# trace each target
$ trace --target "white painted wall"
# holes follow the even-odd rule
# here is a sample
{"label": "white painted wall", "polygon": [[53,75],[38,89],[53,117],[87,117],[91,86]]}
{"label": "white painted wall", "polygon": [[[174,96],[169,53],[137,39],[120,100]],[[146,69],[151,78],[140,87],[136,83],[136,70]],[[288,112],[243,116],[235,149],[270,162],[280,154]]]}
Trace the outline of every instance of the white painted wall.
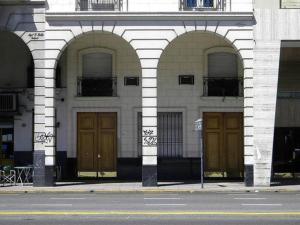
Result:
{"label": "white painted wall", "polygon": [[75,11],[76,7],[76,1],[78,0],[62,0],[64,1],[58,0],[47,0],[47,3],[46,10],[51,11],[58,12],[62,12]]}
{"label": "white painted wall", "polygon": [[238,12],[249,12],[253,11],[253,0],[231,0],[231,11]]}
{"label": "white painted wall", "polygon": [[179,5],[179,0],[162,0],[158,1],[146,0],[128,0],[128,11],[132,11],[151,12],[159,12],[174,11],[178,11],[180,6]]}

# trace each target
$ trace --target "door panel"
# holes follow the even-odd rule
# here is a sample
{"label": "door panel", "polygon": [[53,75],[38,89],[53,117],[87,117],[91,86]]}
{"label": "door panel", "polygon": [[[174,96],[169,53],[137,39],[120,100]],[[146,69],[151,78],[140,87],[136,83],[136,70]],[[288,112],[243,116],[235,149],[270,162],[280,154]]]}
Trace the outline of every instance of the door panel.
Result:
{"label": "door panel", "polygon": [[94,176],[102,176],[107,172],[116,172],[116,163],[117,153],[116,155],[117,147],[117,113],[78,113],[78,168],[79,174],[86,174],[82,172],[93,172],[87,175]]}
{"label": "door panel", "polygon": [[240,173],[244,172],[243,171],[243,125],[242,127],[243,122],[242,113],[224,113],[224,119],[225,123],[224,132],[225,149],[227,158],[226,162],[227,166],[227,171],[228,173],[232,173],[232,175]]}
{"label": "door panel", "polygon": [[97,144],[97,141],[95,136],[97,130],[95,125],[96,123],[97,114],[95,113],[78,113],[77,123],[78,129],[78,138],[77,142],[78,154],[78,170],[81,171],[93,171],[97,169],[97,165],[94,163],[96,162],[94,158],[95,153]]}
{"label": "door panel", "polygon": [[243,170],[243,124],[242,126],[243,118],[242,113],[203,113],[204,123],[204,141],[205,149],[204,153],[205,161],[205,172],[219,172],[223,173],[226,172],[227,176],[240,176]]}
{"label": "door panel", "polygon": [[86,171],[94,171],[96,168],[94,161],[94,151],[96,144],[95,136],[95,132],[81,132],[79,135],[79,140],[80,140],[78,145],[79,155],[79,170]]}
{"label": "door panel", "polygon": [[115,147],[115,133],[113,132],[108,132],[101,132],[100,156],[99,165],[100,171],[105,171],[109,172],[112,171],[116,171],[116,166]]}
{"label": "door panel", "polygon": [[101,129],[110,129],[115,130],[116,128],[116,114],[114,113],[100,113],[100,117],[97,117],[100,119],[100,123]]}
{"label": "door panel", "polygon": [[208,173],[209,172],[221,171],[223,167],[221,157],[222,159],[222,134],[223,126],[222,115],[219,113],[205,113],[204,116],[204,122],[205,120],[204,127],[205,131],[204,134],[204,143],[206,147],[204,156],[205,158],[205,169]]}
{"label": "door panel", "polygon": [[218,132],[212,133],[214,132],[209,132],[211,133],[207,133],[206,139],[206,143],[207,149],[209,149],[205,155],[206,156],[206,160],[205,166],[207,171],[214,171],[219,170],[220,166],[220,160],[221,140],[220,133]]}
{"label": "door panel", "polygon": [[239,164],[240,158],[239,151],[240,145],[239,141],[240,137],[239,138],[239,133],[231,133],[227,132],[226,131],[224,141],[225,139],[225,146],[224,146],[227,151],[227,170],[230,171],[239,171]]}

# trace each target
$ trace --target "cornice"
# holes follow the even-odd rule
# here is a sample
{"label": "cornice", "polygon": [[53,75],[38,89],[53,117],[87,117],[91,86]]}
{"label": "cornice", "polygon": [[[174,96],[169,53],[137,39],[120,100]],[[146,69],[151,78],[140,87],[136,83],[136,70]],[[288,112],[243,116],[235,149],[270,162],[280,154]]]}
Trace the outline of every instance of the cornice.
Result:
{"label": "cornice", "polygon": [[48,11],[46,14],[46,19],[49,20],[98,20],[96,19],[105,20],[153,20],[166,20],[171,21],[194,20],[209,20],[246,21],[254,21],[254,16],[253,12],[211,12],[213,11],[205,12],[169,12],[121,12],[117,11],[109,12],[100,12],[102,11],[95,12],[87,11],[65,12],[52,12]]}

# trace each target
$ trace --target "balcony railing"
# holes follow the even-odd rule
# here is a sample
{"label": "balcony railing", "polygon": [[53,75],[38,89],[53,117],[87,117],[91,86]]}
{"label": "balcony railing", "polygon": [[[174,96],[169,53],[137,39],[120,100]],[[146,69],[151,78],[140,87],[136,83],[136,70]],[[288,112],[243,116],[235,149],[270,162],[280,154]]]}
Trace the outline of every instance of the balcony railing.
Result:
{"label": "balcony railing", "polygon": [[204,77],[203,80],[203,95],[206,96],[234,96],[236,97],[243,96],[243,79],[239,77]]}
{"label": "balcony railing", "polygon": [[122,4],[122,0],[76,0],[76,10],[79,11],[120,11]]}
{"label": "balcony railing", "polygon": [[115,77],[100,77],[102,78],[96,77],[78,77],[77,82],[77,95],[80,96],[84,97],[93,96],[117,96],[117,78]]}
{"label": "balcony railing", "polygon": [[221,0],[180,0],[180,9],[184,11],[225,11],[226,7],[226,4],[231,1]]}

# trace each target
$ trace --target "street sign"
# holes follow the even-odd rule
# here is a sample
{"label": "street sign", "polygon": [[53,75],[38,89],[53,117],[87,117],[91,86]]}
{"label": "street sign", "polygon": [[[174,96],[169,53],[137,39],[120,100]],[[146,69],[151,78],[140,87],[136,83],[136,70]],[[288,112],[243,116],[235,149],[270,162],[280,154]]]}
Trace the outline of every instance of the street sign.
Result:
{"label": "street sign", "polygon": [[202,118],[197,119],[194,123],[195,127],[195,131],[202,131],[203,127],[202,129]]}

